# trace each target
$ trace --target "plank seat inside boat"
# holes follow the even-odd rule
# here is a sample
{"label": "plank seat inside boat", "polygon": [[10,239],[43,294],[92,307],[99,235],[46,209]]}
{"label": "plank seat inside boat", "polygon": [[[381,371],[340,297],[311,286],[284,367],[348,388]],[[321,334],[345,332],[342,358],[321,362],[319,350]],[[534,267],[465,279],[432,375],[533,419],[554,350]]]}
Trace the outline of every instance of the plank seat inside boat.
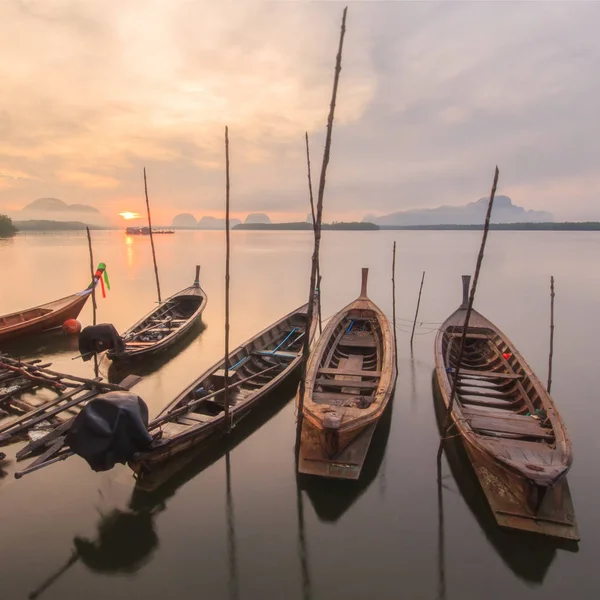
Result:
{"label": "plank seat inside boat", "polygon": [[491,371],[482,371],[465,369],[461,369],[459,373],[459,379],[463,376],[473,377],[477,377],[495,379],[521,379],[522,376],[516,373],[499,372]]}
{"label": "plank seat inside boat", "polygon": [[205,416],[202,419],[202,416],[192,412],[190,412],[177,418],[176,421],[177,423],[188,426],[195,426],[199,424],[204,423],[210,420],[210,417]]}
{"label": "plank seat inside boat", "polygon": [[[492,336],[488,334],[477,333],[468,331],[467,334],[467,339],[491,340]],[[448,333],[447,335],[452,338],[462,338],[462,332],[454,332],[452,333]]]}
{"label": "plank seat inside boat", "polygon": [[469,396],[471,395],[461,393],[460,398],[461,404],[467,404],[495,408],[510,409],[512,405],[518,403],[518,400],[495,398],[491,398],[479,396]]}
{"label": "plank seat inside boat", "polygon": [[140,342],[128,341],[125,343],[126,347],[143,347],[155,345],[157,341],[161,341],[160,340],[156,340],[154,341],[144,342]]}
{"label": "plank seat inside boat", "polygon": [[532,417],[522,415],[518,415],[507,411],[495,411],[492,409],[476,409],[473,407],[463,407],[463,414],[470,424],[473,429],[482,432],[487,432],[505,434],[514,434],[529,437],[548,439],[553,439],[553,435],[551,431],[543,427],[540,422]]}
{"label": "plank seat inside boat", "polygon": [[375,340],[371,334],[344,334],[341,338],[339,345],[343,347],[375,348],[377,345]]}
{"label": "plank seat inside boat", "polygon": [[344,379],[340,379],[318,378],[315,382],[316,385],[331,387],[347,388],[374,389],[378,387],[379,383],[376,381],[356,381]]}
{"label": "plank seat inside boat", "polygon": [[372,377],[381,377],[381,371],[367,370],[355,370],[347,368],[320,368],[317,372],[321,375],[351,376]]}
{"label": "plank seat inside boat", "polygon": [[360,402],[361,397],[355,393],[331,392],[320,392],[314,391],[312,397],[313,402],[317,404],[327,404],[335,406],[342,406],[354,401]]}

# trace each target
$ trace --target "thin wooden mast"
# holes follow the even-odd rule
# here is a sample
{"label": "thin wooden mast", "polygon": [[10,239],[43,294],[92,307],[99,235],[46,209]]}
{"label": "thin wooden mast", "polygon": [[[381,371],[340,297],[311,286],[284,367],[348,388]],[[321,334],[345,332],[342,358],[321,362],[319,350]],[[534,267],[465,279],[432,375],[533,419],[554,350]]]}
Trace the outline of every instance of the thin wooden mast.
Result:
{"label": "thin wooden mast", "polygon": [[157,290],[158,302],[161,303],[161,295],[159,277],[153,238],[150,207],[149,202],[147,184],[146,171],[145,166],[143,170],[144,178],[145,198],[146,202],[149,233],[151,245]]}
{"label": "thin wooden mast", "polygon": [[[307,173],[311,211],[314,235],[316,236],[317,225],[313,193],[311,172],[311,168],[309,146],[308,132],[305,133],[307,164]],[[317,260],[317,264],[316,268],[317,278],[318,296],[317,300],[318,304],[318,316],[319,334],[323,333],[322,332],[321,297],[321,285],[320,264],[320,260]]]}
{"label": "thin wooden mast", "polygon": [[333,124],[339,78],[341,67],[343,44],[346,28],[347,7],[345,7],[343,13],[338,50],[336,61],[332,94],[327,124],[327,131],[320,177],[318,194],[314,246],[312,261],[307,318],[307,334],[304,338],[302,368],[299,390],[298,415],[296,433],[296,460],[298,459],[302,424],[302,414],[304,402],[306,370],[310,347],[310,333],[314,311],[313,297],[317,276],[317,269],[320,246],[323,203],[327,167],[329,162]]}
{"label": "thin wooden mast", "polygon": [[229,301],[230,271],[230,214],[229,210],[230,204],[230,183],[229,160],[229,145],[228,128],[226,125],[225,130],[226,177],[226,215],[225,219],[226,231],[226,252],[225,275],[225,348],[224,371],[224,398],[225,420],[225,428],[228,433],[231,428],[229,405]]}
{"label": "thin wooden mast", "polygon": [[484,254],[490,223],[491,214],[499,176],[499,171],[497,166],[496,166],[484,228],[482,240],[477,260],[474,276],[473,283],[471,287],[468,303],[466,307],[466,313],[461,336],[458,358],[456,364],[449,402],[446,415],[445,422],[439,444],[437,458],[439,464],[443,449],[443,443],[452,420],[451,415],[456,394],[460,370],[465,348],[470,318],[473,306],[475,294]]}

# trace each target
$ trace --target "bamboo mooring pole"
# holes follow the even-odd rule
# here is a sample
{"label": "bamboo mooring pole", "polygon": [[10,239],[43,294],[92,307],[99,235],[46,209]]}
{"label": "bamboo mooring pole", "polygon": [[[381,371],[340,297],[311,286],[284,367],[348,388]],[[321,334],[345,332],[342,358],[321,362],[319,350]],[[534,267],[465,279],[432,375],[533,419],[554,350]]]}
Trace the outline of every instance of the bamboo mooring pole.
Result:
{"label": "bamboo mooring pole", "polygon": [[554,301],[555,297],[554,282],[554,278],[555,277],[551,276],[550,287],[551,308],[550,315],[550,340],[549,355],[548,378],[547,390],[549,394],[551,392],[552,376],[553,355],[554,337]]}
{"label": "bamboo mooring pole", "polygon": [[456,396],[457,386],[460,370],[465,348],[465,344],[479,276],[483,259],[489,229],[491,214],[499,176],[499,171],[497,165],[496,167],[484,227],[481,245],[479,251],[472,285],[470,291],[468,303],[461,338],[458,357],[456,364],[449,403],[438,449],[437,459],[439,464],[441,460],[444,439],[451,424],[451,418],[454,401]]}
{"label": "bamboo mooring pole", "polygon": [[419,291],[418,298],[415,315],[413,323],[410,341],[411,348],[412,348],[415,331],[418,315],[420,304],[422,291],[425,275],[425,271],[423,271]]}
{"label": "bamboo mooring pole", "polygon": [[343,44],[346,28],[347,7],[345,7],[343,13],[338,50],[336,58],[332,95],[327,123],[327,131],[319,183],[315,228],[314,245],[312,260],[307,317],[307,334],[304,338],[301,375],[298,394],[298,411],[296,431],[296,462],[298,462],[302,424],[302,416],[304,401],[306,370],[310,347],[310,334],[314,312],[314,291],[317,280],[317,270],[320,245],[323,204],[327,167],[329,162],[333,124],[339,78],[341,67]]}
{"label": "bamboo mooring pole", "polygon": [[393,246],[392,273],[392,296],[393,304],[392,308],[393,312],[394,345],[396,365],[396,372],[395,381],[398,377],[398,363],[397,336],[396,313],[396,288],[395,283],[396,261],[396,241],[394,241]]}
{"label": "bamboo mooring pole", "polygon": [[[94,284],[94,278],[95,274],[94,267],[94,262],[91,237],[89,227],[86,226],[87,237],[88,243],[90,262],[90,271],[92,280],[92,284]],[[93,321],[93,326],[96,326],[97,322],[97,307],[95,291],[95,285],[93,285],[92,290],[92,299]],[[93,353],[94,369],[95,377],[98,377],[99,369],[98,357],[96,352]]]}
{"label": "bamboo mooring pole", "polygon": [[[90,262],[90,269],[92,285],[94,282],[94,278],[95,274],[94,267],[94,262],[92,245],[91,236],[90,232],[89,227],[86,226],[87,237],[88,243]],[[97,306],[95,292],[95,287],[93,284],[92,291],[92,296],[93,318],[93,325],[95,326],[97,322]]]}
{"label": "bamboo mooring pole", "polygon": [[[307,164],[307,172],[310,202],[314,234],[316,235],[316,218],[313,195],[310,158],[309,145],[308,132],[305,133]],[[319,334],[323,333],[322,332],[321,297],[321,286],[320,263],[320,260],[317,261],[317,267],[318,305],[318,316]]]}
{"label": "bamboo mooring pole", "polygon": [[230,275],[230,196],[229,148],[228,128],[226,125],[225,130],[226,179],[226,253],[225,276],[225,348],[224,371],[224,385],[225,429],[228,433],[231,429],[229,409],[229,316],[229,297]]}
{"label": "bamboo mooring pole", "polygon": [[158,302],[161,303],[161,295],[158,270],[154,245],[151,219],[151,215],[149,203],[147,184],[146,171],[145,166],[143,170],[144,178],[145,198],[146,202],[149,233],[151,245],[157,290]]}

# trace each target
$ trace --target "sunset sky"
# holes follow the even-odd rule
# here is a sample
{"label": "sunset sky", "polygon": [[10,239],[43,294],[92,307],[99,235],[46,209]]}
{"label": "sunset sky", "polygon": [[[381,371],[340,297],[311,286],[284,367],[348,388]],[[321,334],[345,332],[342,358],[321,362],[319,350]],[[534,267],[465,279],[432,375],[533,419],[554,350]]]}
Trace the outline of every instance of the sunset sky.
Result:
{"label": "sunset sky", "polygon": [[[224,125],[229,125],[231,149],[232,215],[242,217],[251,212],[267,212],[276,220],[303,218],[309,213],[303,135],[307,129],[312,141],[314,180],[318,177],[343,3],[339,2],[151,0],[2,0],[0,10],[0,212],[16,210],[38,197],[52,196],[70,203],[87,203],[116,219],[119,212],[144,212],[142,167],[146,167],[155,220],[168,223],[177,212],[220,216],[224,202]],[[597,29],[600,18],[600,3],[574,2],[364,2],[350,3],[324,215],[325,220],[361,219],[365,214],[470,202],[489,193],[495,164],[501,168],[499,191],[526,208],[551,211],[558,219],[600,219],[600,46]]]}

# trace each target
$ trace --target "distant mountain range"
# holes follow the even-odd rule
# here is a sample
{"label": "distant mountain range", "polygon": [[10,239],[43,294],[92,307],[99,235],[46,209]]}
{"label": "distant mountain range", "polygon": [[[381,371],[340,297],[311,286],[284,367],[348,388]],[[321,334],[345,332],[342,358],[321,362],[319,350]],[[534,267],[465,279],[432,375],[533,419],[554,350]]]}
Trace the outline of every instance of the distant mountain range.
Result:
{"label": "distant mountain range", "polygon": [[91,206],[82,204],[74,204],[70,205],[59,199],[47,197],[49,198],[40,198],[35,200],[23,207],[22,211],[53,211],[86,212],[100,214],[100,212],[95,208]]}
{"label": "distant mountain range", "polygon": [[94,226],[105,227],[110,225],[110,220],[94,207],[86,204],[69,204],[57,198],[47,197],[43,197],[35,200],[24,206],[21,210],[15,211],[11,211],[10,216],[16,221],[30,221],[75,222],[79,222]]}
{"label": "distant mountain range", "polygon": [[[444,225],[448,224],[461,225],[475,225],[483,223],[490,198],[484,197],[463,206],[442,206],[431,209],[419,209],[395,212],[384,216],[376,216],[371,214],[365,215],[363,222],[369,222],[384,226],[389,225],[414,226],[419,225]],[[519,223],[554,222],[553,214],[543,211],[527,210],[514,204],[508,196],[499,195],[495,197],[491,220],[494,223]]]}
{"label": "distant mountain range", "polygon": [[[220,230],[225,229],[225,218],[217,218],[210,216],[204,216],[197,220],[191,213],[180,213],[173,218],[172,223],[172,227],[180,229],[197,229]],[[271,224],[269,216],[263,213],[250,213],[246,218],[244,224]],[[230,219],[230,227],[232,228],[242,223],[239,219]]]}

